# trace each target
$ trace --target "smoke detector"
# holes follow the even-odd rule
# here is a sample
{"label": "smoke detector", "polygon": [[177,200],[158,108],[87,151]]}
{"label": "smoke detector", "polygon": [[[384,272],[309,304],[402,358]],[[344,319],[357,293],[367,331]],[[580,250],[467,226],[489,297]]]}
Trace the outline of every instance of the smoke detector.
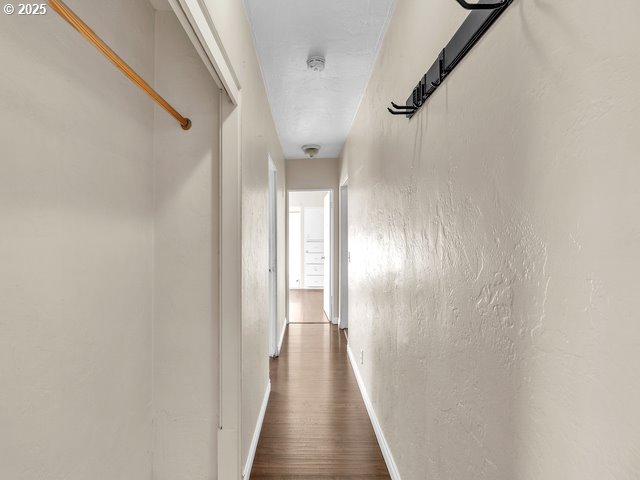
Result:
{"label": "smoke detector", "polygon": [[321,146],[313,144],[308,144],[310,145],[304,145],[302,148],[303,152],[311,158],[315,157],[319,152]]}
{"label": "smoke detector", "polygon": [[325,67],[325,57],[316,55],[308,57],[307,63],[308,69],[314,72],[322,72]]}

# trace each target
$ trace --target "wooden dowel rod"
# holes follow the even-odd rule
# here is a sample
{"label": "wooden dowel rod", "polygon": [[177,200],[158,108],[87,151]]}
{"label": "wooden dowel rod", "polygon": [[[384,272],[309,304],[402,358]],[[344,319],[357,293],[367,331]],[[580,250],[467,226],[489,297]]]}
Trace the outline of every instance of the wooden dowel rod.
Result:
{"label": "wooden dowel rod", "polygon": [[150,96],[178,121],[184,130],[189,130],[191,127],[191,120],[182,116],[139,75],[100,38],[91,30],[91,28],[60,0],[47,0],[50,7],[71,25],[100,51],[120,70],[130,79]]}

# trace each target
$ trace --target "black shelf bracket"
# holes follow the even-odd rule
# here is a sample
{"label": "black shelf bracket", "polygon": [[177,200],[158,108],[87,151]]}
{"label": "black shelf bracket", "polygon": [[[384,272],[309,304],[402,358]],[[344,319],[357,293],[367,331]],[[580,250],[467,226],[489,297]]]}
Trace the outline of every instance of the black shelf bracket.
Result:
{"label": "black shelf bracket", "polygon": [[470,3],[464,0],[456,0],[462,7],[468,10],[489,10],[499,8],[505,6],[508,0],[502,0],[501,2],[493,3]]}
{"label": "black shelf bracket", "polygon": [[425,104],[430,97],[486,32],[514,0],[503,0],[497,3],[486,0],[481,0],[477,3],[470,3],[464,0],[454,0],[459,4],[471,12],[450,41],[440,53],[437,59],[419,81],[412,93],[407,99],[405,105],[399,106],[391,101],[392,108],[387,109],[393,115],[403,115],[410,119]]}

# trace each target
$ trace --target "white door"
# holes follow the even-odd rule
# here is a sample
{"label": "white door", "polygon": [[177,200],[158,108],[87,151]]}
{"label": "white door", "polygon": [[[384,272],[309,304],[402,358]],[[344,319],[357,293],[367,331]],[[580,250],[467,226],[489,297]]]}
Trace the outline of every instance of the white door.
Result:
{"label": "white door", "polygon": [[277,177],[277,173],[270,160],[269,173],[269,280],[270,304],[269,352],[271,356],[278,356],[277,345]]}
{"label": "white door", "polygon": [[323,302],[325,315],[329,321],[333,322],[332,313],[332,281],[331,277],[332,251],[332,230],[331,226],[332,210],[331,192],[328,192],[324,198],[324,258],[324,297]]}

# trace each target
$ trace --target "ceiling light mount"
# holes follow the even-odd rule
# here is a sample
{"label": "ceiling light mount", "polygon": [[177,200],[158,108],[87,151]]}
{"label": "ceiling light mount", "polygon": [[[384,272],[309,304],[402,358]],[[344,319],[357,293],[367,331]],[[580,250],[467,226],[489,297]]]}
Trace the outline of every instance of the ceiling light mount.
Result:
{"label": "ceiling light mount", "polygon": [[313,158],[318,154],[321,147],[319,145],[313,144],[302,145],[302,148],[303,152],[310,158]]}
{"label": "ceiling light mount", "polygon": [[322,72],[325,67],[325,57],[318,55],[313,55],[308,58],[307,63],[308,69],[314,72]]}

